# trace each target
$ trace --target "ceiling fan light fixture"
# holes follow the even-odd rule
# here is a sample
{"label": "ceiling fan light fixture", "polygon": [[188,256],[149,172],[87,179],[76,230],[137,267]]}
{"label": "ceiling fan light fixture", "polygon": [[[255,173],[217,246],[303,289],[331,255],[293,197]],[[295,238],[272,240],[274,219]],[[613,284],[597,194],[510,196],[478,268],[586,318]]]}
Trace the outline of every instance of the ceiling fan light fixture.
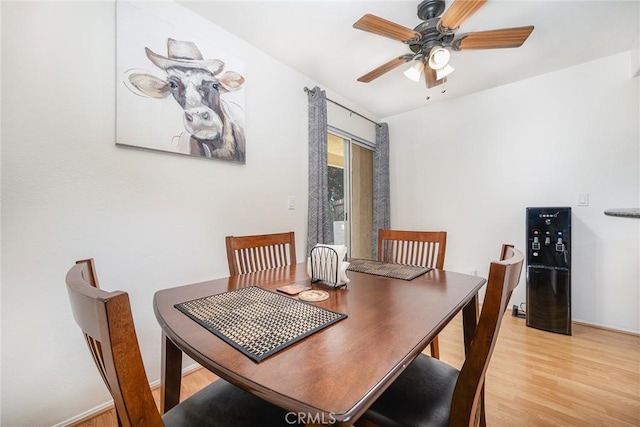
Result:
{"label": "ceiling fan light fixture", "polygon": [[447,66],[450,58],[450,52],[446,49],[440,46],[436,46],[430,51],[428,63],[429,67],[435,70],[439,70]]}
{"label": "ceiling fan light fixture", "polygon": [[436,78],[437,80],[441,80],[451,74],[454,70],[454,68],[450,65],[448,64],[441,68],[436,70]]}
{"label": "ceiling fan light fixture", "polygon": [[419,81],[422,73],[424,69],[424,63],[420,60],[415,60],[412,64],[408,69],[404,71],[404,75],[411,80],[417,82]]}

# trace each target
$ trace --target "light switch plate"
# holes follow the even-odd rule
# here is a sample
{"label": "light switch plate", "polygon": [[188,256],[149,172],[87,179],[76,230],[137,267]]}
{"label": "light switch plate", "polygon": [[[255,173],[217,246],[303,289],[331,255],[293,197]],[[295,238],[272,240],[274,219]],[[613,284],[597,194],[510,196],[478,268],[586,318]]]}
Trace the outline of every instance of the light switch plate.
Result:
{"label": "light switch plate", "polygon": [[587,193],[579,193],[578,196],[578,206],[588,206],[589,204],[589,194]]}

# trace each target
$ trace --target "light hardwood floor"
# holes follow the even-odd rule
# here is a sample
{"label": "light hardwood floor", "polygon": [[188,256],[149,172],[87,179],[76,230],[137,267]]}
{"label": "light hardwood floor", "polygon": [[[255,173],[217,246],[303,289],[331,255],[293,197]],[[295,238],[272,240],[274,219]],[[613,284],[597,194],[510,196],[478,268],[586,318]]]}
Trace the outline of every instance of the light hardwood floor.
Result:
{"label": "light hardwood floor", "polygon": [[[486,385],[486,414],[488,426],[563,426],[572,427],[592,426],[597,427],[640,426],[640,337],[581,325],[573,324],[573,336],[559,335],[526,327],[523,319],[511,317],[508,312],[503,321],[499,339],[487,374]],[[464,359],[461,319],[457,318],[439,334],[441,359],[459,368]],[[216,377],[203,368],[190,374],[183,380],[182,398],[198,390]],[[118,426],[114,412],[110,411],[78,425],[84,427],[107,427]],[[157,389],[154,394],[157,400]]]}

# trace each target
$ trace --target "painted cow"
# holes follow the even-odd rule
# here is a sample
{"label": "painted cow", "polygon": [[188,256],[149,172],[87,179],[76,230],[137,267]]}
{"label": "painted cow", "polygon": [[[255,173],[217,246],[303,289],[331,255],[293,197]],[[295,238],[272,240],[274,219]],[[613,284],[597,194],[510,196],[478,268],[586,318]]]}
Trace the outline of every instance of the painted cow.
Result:
{"label": "painted cow", "polygon": [[147,57],[157,66],[166,72],[166,78],[162,79],[146,73],[131,73],[128,77],[130,83],[142,94],[159,100],[172,95],[184,112],[183,122],[187,133],[190,155],[227,160],[245,163],[245,141],[244,130],[238,112],[232,111],[230,106],[221,99],[222,94],[240,89],[244,83],[244,77],[233,71],[227,71],[223,73],[224,63],[217,59],[204,59],[194,43],[168,39],[168,56],[164,57],[145,48]]}

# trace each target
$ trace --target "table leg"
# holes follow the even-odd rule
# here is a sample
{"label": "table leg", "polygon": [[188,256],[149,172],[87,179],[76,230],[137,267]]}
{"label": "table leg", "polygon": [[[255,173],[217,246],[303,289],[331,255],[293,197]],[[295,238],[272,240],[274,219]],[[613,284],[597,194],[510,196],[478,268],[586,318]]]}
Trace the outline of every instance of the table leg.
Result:
{"label": "table leg", "polygon": [[464,337],[465,355],[468,353],[475,331],[477,324],[479,306],[478,303],[478,298],[477,293],[465,306],[463,309],[463,329]]}
{"label": "table leg", "polygon": [[162,337],[161,383],[160,406],[161,413],[164,414],[179,403],[180,397],[181,381],[182,359],[182,352],[163,332]]}

